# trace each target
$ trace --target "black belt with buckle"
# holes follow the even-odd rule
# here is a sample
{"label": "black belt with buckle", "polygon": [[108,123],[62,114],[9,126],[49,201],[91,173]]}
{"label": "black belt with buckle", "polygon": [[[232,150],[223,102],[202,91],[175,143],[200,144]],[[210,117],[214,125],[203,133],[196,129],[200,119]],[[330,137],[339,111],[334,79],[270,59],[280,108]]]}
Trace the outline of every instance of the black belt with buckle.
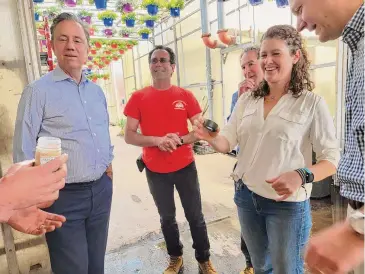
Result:
{"label": "black belt with buckle", "polygon": [[349,200],[349,202],[348,200],[349,204],[351,207],[352,208],[355,210],[357,210],[363,207],[364,205],[364,203],[362,202],[357,201],[353,200]]}

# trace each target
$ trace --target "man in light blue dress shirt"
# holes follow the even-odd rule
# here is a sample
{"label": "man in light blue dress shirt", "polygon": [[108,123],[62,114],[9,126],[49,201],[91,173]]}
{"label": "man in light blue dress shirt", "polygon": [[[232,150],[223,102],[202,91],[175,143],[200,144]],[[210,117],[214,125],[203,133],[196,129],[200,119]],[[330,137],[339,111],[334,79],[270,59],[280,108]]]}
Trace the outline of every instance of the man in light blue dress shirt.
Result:
{"label": "man in light blue dress shirt", "polygon": [[63,13],[54,19],[51,29],[52,48],[58,60],[58,67],[26,87],[22,95],[18,108],[14,141],[14,161],[17,162],[34,158],[38,138],[44,136],[59,137],[62,142],[62,152],[70,155],[67,165],[68,171],[65,188],[60,191],[59,198],[52,204],[43,205],[47,211],[65,216],[67,220],[63,227],[53,232],[45,234],[50,254],[52,269],[55,274],[104,274],[104,261],[112,196],[112,172],[113,148],[111,144],[109,130],[109,119],[106,101],[103,91],[99,86],[88,80],[82,72],[82,68],[87,59],[89,50],[89,34],[87,29],[75,15],[67,13]]}

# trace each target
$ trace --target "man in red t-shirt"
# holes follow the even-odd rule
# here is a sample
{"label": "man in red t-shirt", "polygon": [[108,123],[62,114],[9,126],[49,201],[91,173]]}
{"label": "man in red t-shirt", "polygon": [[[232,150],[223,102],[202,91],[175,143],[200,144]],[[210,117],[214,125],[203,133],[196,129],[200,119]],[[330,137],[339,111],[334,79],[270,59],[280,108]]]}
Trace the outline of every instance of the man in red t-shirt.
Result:
{"label": "man in red t-shirt", "polygon": [[[171,77],[175,69],[175,54],[169,47],[157,46],[149,54],[149,63],[153,81],[152,85],[133,93],[125,108],[124,113],[127,117],[127,121],[125,133],[125,141],[129,144],[143,147],[143,162],[145,163],[147,180],[160,216],[162,230],[170,257],[170,262],[164,273],[169,274],[181,273],[183,269],[183,246],[179,238],[179,232],[176,220],[176,211],[174,197],[174,186],[178,191],[186,217],[189,223],[196,257],[199,264],[199,273],[208,274],[217,273],[210,260],[210,247],[205,220],[202,211],[200,188],[191,144],[196,141],[193,132],[189,132],[187,120],[193,121],[201,115],[201,109],[194,95],[189,91],[171,84]],[[139,126],[142,133],[136,132]]]}

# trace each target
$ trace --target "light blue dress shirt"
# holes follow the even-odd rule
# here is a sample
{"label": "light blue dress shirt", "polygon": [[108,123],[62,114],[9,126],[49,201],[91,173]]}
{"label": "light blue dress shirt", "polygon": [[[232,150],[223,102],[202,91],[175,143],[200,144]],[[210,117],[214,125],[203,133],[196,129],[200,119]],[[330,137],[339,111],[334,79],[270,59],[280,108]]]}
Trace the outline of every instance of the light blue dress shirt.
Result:
{"label": "light blue dress shirt", "polygon": [[105,96],[101,88],[83,75],[79,85],[61,69],[58,67],[26,87],[22,94],[18,107],[13,148],[13,158],[14,162],[33,159],[35,155],[36,146],[38,138],[44,136],[59,137],[62,142],[62,153],[66,153],[70,156],[67,164],[68,172],[66,183],[90,182],[99,179],[113,160],[113,147],[110,140],[109,125],[109,118]]}

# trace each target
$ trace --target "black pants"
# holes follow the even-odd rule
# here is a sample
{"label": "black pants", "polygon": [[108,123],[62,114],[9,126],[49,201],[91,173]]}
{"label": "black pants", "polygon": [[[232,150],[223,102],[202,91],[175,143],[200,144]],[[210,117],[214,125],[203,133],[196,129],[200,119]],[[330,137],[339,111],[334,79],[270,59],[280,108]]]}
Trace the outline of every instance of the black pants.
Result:
{"label": "black pants", "polygon": [[202,262],[209,260],[210,254],[209,250],[210,248],[206,225],[202,211],[200,190],[195,161],[184,168],[175,172],[163,174],[150,171],[146,167],[146,175],[150,190],[158,210],[160,216],[161,226],[167,247],[168,254],[171,256],[181,256],[183,253],[183,246],[181,242],[178,227],[176,220],[176,210],[174,198],[174,185],[179,194],[186,218],[189,224],[197,261]]}

